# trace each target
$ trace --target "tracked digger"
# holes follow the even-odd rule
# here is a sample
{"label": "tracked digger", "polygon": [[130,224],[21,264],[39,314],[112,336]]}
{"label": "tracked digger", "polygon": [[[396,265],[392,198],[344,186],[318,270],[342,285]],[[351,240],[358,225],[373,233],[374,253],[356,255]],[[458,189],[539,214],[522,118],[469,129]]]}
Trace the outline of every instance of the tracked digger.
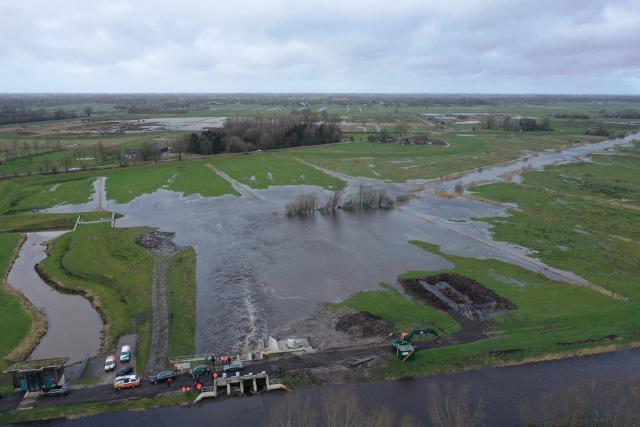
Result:
{"label": "tracked digger", "polygon": [[416,329],[408,333],[406,332],[401,333],[399,337],[393,337],[390,342],[392,348],[395,352],[397,357],[404,363],[415,360],[416,347],[412,343],[412,339],[418,335],[431,335],[438,339],[439,335],[434,329],[428,328],[421,329]]}

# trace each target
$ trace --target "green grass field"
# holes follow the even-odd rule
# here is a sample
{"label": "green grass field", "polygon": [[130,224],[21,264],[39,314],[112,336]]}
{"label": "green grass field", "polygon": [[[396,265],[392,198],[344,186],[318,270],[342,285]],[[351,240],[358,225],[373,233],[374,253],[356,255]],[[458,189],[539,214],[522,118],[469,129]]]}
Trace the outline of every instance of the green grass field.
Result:
{"label": "green grass field", "polygon": [[30,212],[62,204],[79,204],[89,202],[93,193],[93,182],[95,178],[86,173],[75,173],[45,176],[39,176],[27,178],[0,180],[0,214],[10,214]]}
{"label": "green grass field", "polygon": [[[19,300],[6,289],[3,280],[8,271],[9,263],[14,252],[20,240],[19,234],[0,234],[0,282],[0,324],[0,372],[7,366],[5,358],[27,335],[31,327],[32,321],[29,315],[23,310]],[[0,383],[0,388],[4,388],[4,384]]]}
{"label": "green grass field", "polygon": [[434,137],[450,144],[449,147],[430,145],[402,145],[362,142],[348,143],[336,145],[312,147],[290,153],[313,164],[353,176],[360,176],[397,182],[402,182],[412,179],[431,179],[477,168],[514,160],[526,153],[534,153],[549,149],[558,149],[570,146],[575,140],[586,141],[595,141],[594,137],[556,132],[535,132],[523,133],[496,131],[483,131],[467,134],[450,134],[434,135]]}
{"label": "green grass field", "polygon": [[238,194],[227,181],[221,178],[202,161],[184,161],[163,164],[115,169],[104,173],[108,178],[106,183],[107,199],[122,203],[126,203],[143,194],[152,193],[162,188],[183,193],[186,196],[194,194],[199,194],[205,197],[213,197],[228,194],[234,195]]}
{"label": "green grass field", "polygon": [[359,311],[366,311],[385,320],[392,322],[398,331],[406,331],[412,329],[430,327],[434,328],[443,336],[450,335],[460,330],[460,325],[451,316],[437,309],[427,306],[421,302],[405,296],[385,283],[381,290],[356,293],[342,302],[329,304],[331,311],[346,307]]}
{"label": "green grass field", "polygon": [[[414,363],[406,364],[394,360],[378,375],[385,378],[396,378],[477,368],[508,362],[516,362],[549,354],[570,354],[578,350],[601,345],[629,343],[640,338],[640,317],[636,315],[639,307],[636,302],[620,302],[585,288],[551,280],[541,275],[510,264],[495,260],[482,260],[446,255],[439,251],[437,247],[424,242],[411,242],[420,247],[444,257],[455,265],[453,269],[436,272],[409,272],[402,276],[408,278],[422,277],[444,271],[454,272],[475,279],[488,288],[516,304],[517,308],[494,318],[495,330],[494,337],[466,344],[435,348],[419,352]],[[619,337],[614,341],[602,340],[609,336]]]}
{"label": "green grass field", "polygon": [[150,295],[151,275],[154,260],[151,253],[134,242],[139,235],[152,230],[147,228],[113,229],[106,223],[81,225],[75,232],[66,234],[54,240],[51,255],[41,263],[41,269],[48,276],[70,290],[95,296],[99,301],[99,308],[105,319],[106,341],[107,345],[114,345],[119,336],[134,332],[139,333],[137,361],[139,368],[146,365],[149,337],[151,317]]}
{"label": "green grass field", "polygon": [[169,356],[174,357],[195,354],[196,310],[196,255],[194,249],[188,248],[174,255],[167,271],[167,277],[169,309],[171,314],[169,335],[170,343]]}
{"label": "green grass field", "polygon": [[256,153],[249,155],[212,157],[210,163],[236,180],[253,188],[263,189],[273,185],[316,185],[329,189],[338,190],[345,186],[345,182],[293,159],[288,155],[302,153],[308,149],[304,149],[287,150],[276,153]]}
{"label": "green grass field", "polygon": [[479,196],[501,202],[516,203],[520,209],[511,211],[510,217],[485,219],[491,224],[496,239],[515,243],[536,250],[536,256],[550,265],[574,272],[597,284],[636,299],[640,299],[640,233],[640,175],[637,170],[640,159],[640,147],[621,150],[622,156],[592,156],[593,161],[552,167],[543,172],[526,172],[522,184],[495,184],[477,187],[473,189]]}

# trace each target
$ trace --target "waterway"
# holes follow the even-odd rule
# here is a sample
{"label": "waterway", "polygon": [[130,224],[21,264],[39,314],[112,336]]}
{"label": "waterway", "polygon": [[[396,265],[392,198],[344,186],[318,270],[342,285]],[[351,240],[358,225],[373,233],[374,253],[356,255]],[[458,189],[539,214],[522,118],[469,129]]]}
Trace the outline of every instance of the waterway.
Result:
{"label": "waterway", "polygon": [[613,353],[503,368],[490,368],[475,371],[406,380],[340,385],[315,386],[294,391],[289,395],[274,393],[215,401],[205,401],[191,407],[171,407],[148,410],[141,412],[124,412],[105,414],[75,420],[51,422],[52,426],[75,426],[152,425],[157,427],[178,425],[255,426],[268,425],[272,410],[277,410],[284,399],[291,398],[300,405],[308,399],[313,409],[321,411],[323,400],[345,389],[358,400],[365,413],[387,404],[398,416],[398,422],[404,415],[417,419],[422,427],[430,425],[428,416],[429,398],[436,393],[442,393],[449,384],[455,392],[467,386],[472,406],[481,399],[484,405],[484,419],[487,426],[523,426],[520,411],[521,403],[526,400],[531,401],[543,395],[577,387],[586,387],[596,384],[601,386],[609,381],[620,381],[624,383],[638,377],[640,370],[640,349],[625,349]]}
{"label": "waterway", "polygon": [[44,282],[35,270],[35,266],[47,257],[44,242],[55,239],[65,232],[40,232],[38,233],[29,233],[8,276],[8,283],[15,289],[24,294],[27,299],[46,316],[47,330],[45,335],[30,355],[29,359],[40,359],[58,357],[69,357],[71,363],[80,361],[87,357],[97,354],[100,347],[102,324],[100,316],[87,299],[81,296],[61,293]]}

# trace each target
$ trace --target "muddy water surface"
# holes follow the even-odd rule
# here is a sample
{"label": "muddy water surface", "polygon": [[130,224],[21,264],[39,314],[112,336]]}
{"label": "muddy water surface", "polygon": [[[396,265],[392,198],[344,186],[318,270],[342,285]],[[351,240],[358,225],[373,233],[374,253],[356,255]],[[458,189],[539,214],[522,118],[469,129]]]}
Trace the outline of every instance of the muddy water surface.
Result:
{"label": "muddy water surface", "polygon": [[35,271],[35,266],[46,258],[44,242],[51,240],[59,236],[65,232],[42,232],[40,233],[29,233],[8,276],[8,281],[11,286],[24,294],[35,307],[41,310],[46,316],[48,327],[46,334],[30,356],[30,359],[39,359],[55,357],[70,357],[70,363],[82,360],[86,357],[95,355],[99,351],[102,324],[99,314],[93,309],[88,300],[80,296],[60,293],[45,283]]}

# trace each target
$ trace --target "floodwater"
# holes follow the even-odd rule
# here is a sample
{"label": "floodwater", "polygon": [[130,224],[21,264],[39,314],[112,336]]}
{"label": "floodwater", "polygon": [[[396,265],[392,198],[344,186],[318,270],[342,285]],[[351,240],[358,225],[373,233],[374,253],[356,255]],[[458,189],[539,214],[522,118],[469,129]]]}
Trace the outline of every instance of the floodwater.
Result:
{"label": "floodwater", "polygon": [[573,387],[588,386],[609,381],[629,381],[640,373],[640,349],[626,349],[614,353],[504,368],[492,368],[454,374],[417,378],[409,380],[377,382],[348,385],[324,385],[297,390],[288,395],[281,393],[260,394],[255,396],[214,401],[205,401],[190,407],[171,407],[147,410],[143,412],[124,412],[105,414],[74,420],[53,422],[48,425],[73,426],[153,425],[158,426],[185,425],[211,425],[213,419],[219,427],[245,425],[260,426],[269,424],[271,410],[278,410],[278,404],[292,397],[298,402],[310,401],[313,409],[322,410],[321,400],[346,388],[352,397],[356,397],[366,413],[387,404],[398,415],[398,421],[405,416],[410,416],[425,426],[430,425],[427,414],[429,397],[433,392],[432,387],[437,386],[441,393],[449,383],[456,392],[460,387],[468,387],[470,399],[474,404],[481,398],[483,402],[486,426],[515,426],[524,425],[519,412],[521,401],[535,399],[542,395]]}
{"label": "floodwater", "polygon": [[[162,189],[140,197],[124,205],[106,202],[103,208],[124,214],[117,226],[135,226],[150,225],[175,234],[176,244],[195,247],[197,255],[197,325],[196,348],[198,352],[234,352],[261,350],[271,332],[311,315],[318,304],[341,300],[355,292],[379,289],[379,282],[394,283],[397,276],[409,270],[436,270],[452,266],[446,260],[415,247],[407,242],[413,239],[422,240],[439,245],[445,253],[482,259],[492,258],[507,261],[546,275],[550,278],[586,286],[585,280],[571,273],[554,269],[531,257],[527,249],[493,240],[487,224],[471,218],[505,216],[508,206],[461,198],[448,199],[433,196],[435,189],[451,191],[456,182],[433,182],[423,190],[419,199],[392,211],[357,214],[339,212],[333,216],[316,215],[310,218],[288,218],[284,215],[285,205],[302,193],[315,192],[322,198],[328,197],[329,192],[313,186],[277,186],[262,190],[245,189],[242,197],[228,196],[205,198],[197,196],[184,197],[180,194]],[[545,152],[526,161],[533,168],[572,159],[629,142],[632,137],[585,146],[573,147],[561,152]],[[472,182],[499,181],[504,173],[521,170],[522,165],[517,162],[511,165],[490,168],[468,174],[460,179],[466,186]],[[335,174],[348,181],[347,195],[354,193],[361,183],[384,187],[393,195],[415,187],[415,183],[391,184],[364,178],[353,178]]]}
{"label": "floodwater", "polygon": [[211,128],[219,128],[223,127],[227,117],[194,117],[190,118],[182,117],[167,117],[165,118],[153,118],[137,120],[132,120],[127,122],[137,124],[143,131],[161,131],[165,130],[178,131],[193,131],[195,132],[205,130]]}
{"label": "floodwater", "polygon": [[41,232],[39,233],[29,233],[8,276],[8,283],[14,288],[24,294],[34,306],[44,312],[48,325],[47,333],[30,355],[30,359],[40,359],[56,357],[70,357],[70,363],[81,361],[86,357],[95,355],[99,351],[102,326],[102,322],[100,316],[87,300],[83,296],[60,293],[45,283],[35,270],[35,266],[47,257],[43,243],[64,234],[64,232]]}

